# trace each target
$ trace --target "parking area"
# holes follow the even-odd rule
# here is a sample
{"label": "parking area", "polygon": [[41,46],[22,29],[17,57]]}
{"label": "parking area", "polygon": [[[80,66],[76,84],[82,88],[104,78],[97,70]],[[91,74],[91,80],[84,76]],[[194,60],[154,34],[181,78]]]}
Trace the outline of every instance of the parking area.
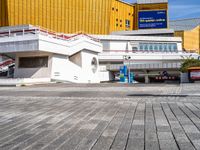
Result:
{"label": "parking area", "polygon": [[5,150],[70,150],[148,150],[196,150],[200,149],[200,92],[199,88],[200,84],[185,84],[181,85],[175,84],[134,85],[114,84],[94,84],[90,85],[84,84],[80,85],[76,84],[52,84],[50,85],[41,85],[26,87],[0,87],[0,149]]}

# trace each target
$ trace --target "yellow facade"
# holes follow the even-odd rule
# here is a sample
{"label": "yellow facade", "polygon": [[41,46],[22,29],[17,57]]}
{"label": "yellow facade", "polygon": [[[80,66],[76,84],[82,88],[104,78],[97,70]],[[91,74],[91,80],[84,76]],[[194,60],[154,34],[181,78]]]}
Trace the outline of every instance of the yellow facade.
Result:
{"label": "yellow facade", "polygon": [[182,37],[183,43],[183,47],[186,51],[199,53],[200,55],[200,26],[197,27],[192,30],[186,31],[179,31],[175,32],[175,36]]}
{"label": "yellow facade", "polygon": [[0,26],[5,26],[9,25],[8,22],[8,16],[7,11],[8,13],[7,9],[7,5],[6,0],[0,0]]}
{"label": "yellow facade", "polygon": [[[71,33],[83,32],[93,34],[108,34],[114,31],[127,30],[137,30],[137,17],[138,11],[143,10],[158,10],[163,9],[167,10],[168,4],[146,4],[142,5],[134,4],[130,4],[117,0],[0,0],[0,26],[12,26],[25,24],[29,24],[41,26],[48,29],[58,32]],[[127,26],[127,20],[129,24]]]}
{"label": "yellow facade", "polygon": [[110,14],[111,0],[4,0],[4,4],[6,4],[8,9],[8,25],[11,26],[24,24],[28,24],[37,25],[59,32],[69,33],[82,32],[98,34],[100,33],[105,34],[109,32]]}
{"label": "yellow facade", "polygon": [[[168,10],[168,3],[152,4],[130,4],[122,2],[117,0],[113,0],[112,5],[111,17],[110,22],[110,32],[115,31],[135,30],[138,30],[138,13],[139,11],[156,10]],[[130,21],[130,27],[126,27],[125,21],[128,20]]]}
{"label": "yellow facade", "polygon": [[[135,24],[134,20],[135,16],[135,7],[136,6],[125,3],[114,0],[113,0],[112,4],[110,20],[110,32],[114,31],[118,31],[133,30],[134,28],[134,24]],[[126,25],[126,21],[130,21],[130,26],[128,26]]]}

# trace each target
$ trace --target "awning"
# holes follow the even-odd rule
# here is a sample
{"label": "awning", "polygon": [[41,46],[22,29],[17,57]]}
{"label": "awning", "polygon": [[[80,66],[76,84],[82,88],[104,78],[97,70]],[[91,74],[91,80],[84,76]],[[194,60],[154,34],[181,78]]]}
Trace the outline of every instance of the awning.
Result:
{"label": "awning", "polygon": [[189,70],[200,70],[200,67],[191,67],[189,68],[187,69]]}

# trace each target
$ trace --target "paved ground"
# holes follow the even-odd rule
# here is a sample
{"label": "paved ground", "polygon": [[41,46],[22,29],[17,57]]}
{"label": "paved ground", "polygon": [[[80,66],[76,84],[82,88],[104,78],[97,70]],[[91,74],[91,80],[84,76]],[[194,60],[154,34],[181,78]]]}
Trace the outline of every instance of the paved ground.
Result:
{"label": "paved ground", "polygon": [[87,85],[77,85],[54,84],[50,85],[45,85],[26,87],[0,87],[0,150],[6,150],[10,149],[15,150],[75,150],[130,150],[179,150],[200,150],[200,84],[172,85],[159,84],[155,85],[135,85],[131,86],[115,84]]}

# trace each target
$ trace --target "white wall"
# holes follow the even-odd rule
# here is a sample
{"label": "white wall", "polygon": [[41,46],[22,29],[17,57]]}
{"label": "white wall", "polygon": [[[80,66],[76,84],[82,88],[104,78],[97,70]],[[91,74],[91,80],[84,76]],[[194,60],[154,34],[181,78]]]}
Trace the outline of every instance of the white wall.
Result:
{"label": "white wall", "polygon": [[[55,54],[41,53],[18,53],[16,56],[16,67],[14,77],[17,78],[30,78],[34,79],[39,78],[50,78],[53,80],[70,82],[77,83],[98,83],[100,82],[98,74],[98,69],[94,74],[91,66],[91,62],[94,57],[98,59],[97,53],[93,53],[89,51],[84,51],[80,53],[82,54],[77,55],[78,58],[80,58],[82,67],[74,63],[69,60],[68,56],[64,55]],[[38,56],[49,56],[48,64],[48,68],[18,68],[19,62],[19,57],[31,57]]]}
{"label": "white wall", "polygon": [[90,39],[83,35],[77,36],[75,40],[75,37],[70,40],[63,40],[52,38],[49,36],[42,34],[26,34],[22,35],[19,35],[7,37],[7,36],[1,38],[0,43],[0,52],[3,53],[10,53],[27,52],[31,52],[35,51],[37,52],[41,51],[45,52],[61,54],[70,56],[80,51],[85,48],[97,52],[101,52],[102,50],[102,44],[93,40]]}
{"label": "white wall", "polygon": [[[122,51],[127,50],[131,51],[132,49],[132,47],[130,43],[133,42],[137,44],[139,44],[140,41],[130,41],[132,42],[128,41],[122,40],[121,41],[111,40],[104,40],[103,42],[102,40],[103,46],[103,50],[108,50],[106,51],[111,50],[119,51],[124,50]],[[178,42],[173,41],[169,42],[171,41],[165,41],[168,43],[177,43],[177,47],[178,51],[182,51],[183,50],[182,47],[182,43],[177,41]],[[156,41],[142,41],[145,42],[158,42],[165,43],[164,41],[160,42],[162,41],[158,41],[154,40]],[[109,44],[109,48],[108,46]]]}
{"label": "white wall", "polygon": [[101,82],[110,81],[114,80],[114,76],[112,72],[108,71],[102,71],[100,72],[99,73],[99,77]]}
{"label": "white wall", "polygon": [[[85,78],[87,78],[88,82],[93,83],[100,82],[99,76],[98,71],[99,73],[99,64],[98,55],[97,53],[85,50],[84,50],[81,52],[82,56],[82,68],[85,75]],[[96,58],[97,62],[97,69],[95,73],[92,70],[92,65],[91,65],[93,57],[94,58]]]}
{"label": "white wall", "polygon": [[[143,52],[140,52],[136,53],[129,53],[128,55],[130,55],[132,60],[135,62],[138,61],[142,61],[144,62],[149,60],[158,61],[173,61],[171,62],[178,61],[182,61],[183,57],[186,58],[192,55],[192,57],[197,58],[198,56],[198,54],[192,53],[181,53],[183,52],[175,53],[153,53],[147,52],[141,53]],[[117,60],[120,61],[120,60],[123,61],[123,56],[127,54],[128,53],[122,52],[120,53],[103,53],[99,54],[99,59],[101,63],[102,59],[103,61],[108,62],[112,62]]]}
{"label": "white wall", "polygon": [[[92,71],[91,62],[93,57],[96,57],[97,59],[97,54],[94,54],[90,52],[84,51],[85,52],[81,52],[81,58],[82,62],[81,67],[70,61],[68,57],[63,55],[58,55],[54,54],[52,57],[52,69],[51,78],[54,80],[78,83],[98,83],[100,82],[98,74],[98,69],[95,74]],[[79,54],[78,56],[80,57]]]}
{"label": "white wall", "polygon": [[[15,78],[50,78],[51,72],[52,60],[52,56],[50,54],[46,53],[17,53],[16,56],[15,63],[16,65],[14,75]],[[38,68],[21,68],[17,67],[19,66],[19,57],[33,57],[36,56],[48,56],[48,67]]]}
{"label": "white wall", "polygon": [[39,35],[39,50],[42,51],[53,53],[61,54],[70,56],[76,54],[76,53],[81,51],[82,49],[86,48],[93,51],[97,52],[101,52],[102,50],[102,44],[100,43],[89,39],[83,35],[77,36],[76,38],[72,38],[72,39],[67,41],[63,40],[56,39],[41,35]]}
{"label": "white wall", "polygon": [[183,43],[179,42],[178,41],[177,46],[179,52],[183,51],[182,44]]}
{"label": "white wall", "polygon": [[52,67],[51,78],[54,80],[65,81],[78,83],[80,80],[79,75],[80,77],[81,72],[81,68],[77,65],[72,63],[73,62],[70,62],[67,56],[62,55],[58,55],[54,54],[52,57]]}
{"label": "white wall", "polygon": [[126,49],[131,50],[131,48],[129,44],[129,42],[127,46],[127,41],[110,41],[110,50],[117,50],[115,51],[119,50],[117,51],[124,50],[128,50]]}

